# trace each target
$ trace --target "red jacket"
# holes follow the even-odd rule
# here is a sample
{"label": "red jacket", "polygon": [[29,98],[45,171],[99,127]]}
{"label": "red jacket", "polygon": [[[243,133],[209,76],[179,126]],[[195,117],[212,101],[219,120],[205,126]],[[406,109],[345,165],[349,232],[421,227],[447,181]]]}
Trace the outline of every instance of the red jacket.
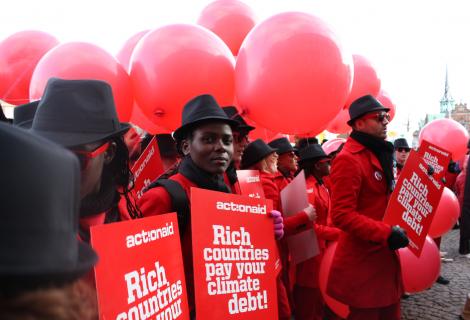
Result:
{"label": "red jacket", "polygon": [[391,231],[391,227],[382,222],[389,198],[385,176],[378,160],[372,152],[352,138],[348,138],[342,150],[335,159],[333,163],[330,176],[332,181],[331,214],[333,224],[343,231],[340,236],[328,279],[327,292],[332,297],[345,304],[359,308],[374,308],[387,306],[398,303],[403,293],[403,288],[399,258],[396,252],[389,249],[387,245],[387,239]]}
{"label": "red jacket", "polygon": [[[144,217],[168,213],[173,211],[171,198],[167,191],[162,187],[156,187],[149,190],[143,194],[138,203]],[[194,310],[194,285],[193,274],[192,251],[192,240],[190,222],[189,222],[186,231],[182,237],[181,244],[185,275],[188,300],[190,310]],[[182,175],[178,173],[170,177],[170,179],[179,182],[180,184],[186,192],[189,200],[190,198],[190,188],[198,186]]]}
{"label": "red jacket", "polygon": [[[270,199],[273,200],[273,206],[274,210],[279,210],[282,214],[282,208],[280,194],[280,190],[278,186],[274,181],[278,174],[271,174],[261,171],[260,172],[260,178],[264,193],[266,199]],[[305,212],[302,211],[297,214],[289,217],[283,216],[284,220],[284,230],[285,236],[295,234],[306,230],[313,225]],[[287,186],[288,182],[285,183]]]}
{"label": "red jacket", "polygon": [[330,206],[330,196],[328,190],[324,184],[319,184],[317,180],[312,176],[306,179],[307,187],[307,191],[309,202],[314,205],[317,215],[314,225],[314,229],[317,237],[320,253],[316,256],[297,265],[296,276],[296,283],[301,286],[315,288],[319,288],[319,270],[320,266],[326,246],[327,241],[336,241],[340,235],[340,230],[334,227],[328,226],[328,218]]}

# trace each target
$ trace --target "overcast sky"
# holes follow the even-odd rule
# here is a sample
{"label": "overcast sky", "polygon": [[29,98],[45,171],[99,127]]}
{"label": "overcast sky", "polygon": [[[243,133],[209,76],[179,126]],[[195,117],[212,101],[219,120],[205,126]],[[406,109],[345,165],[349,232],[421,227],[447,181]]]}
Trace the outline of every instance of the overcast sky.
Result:
{"label": "overcast sky", "polygon": [[[424,118],[425,112],[434,113],[439,112],[439,101],[443,95],[446,63],[448,65],[451,94],[457,102],[470,102],[470,54],[469,50],[470,16],[467,1],[463,0],[430,1],[420,0],[266,0],[245,0],[255,11],[260,21],[275,13],[286,11],[302,11],[315,14],[330,24],[350,49],[352,53],[363,55],[372,61],[382,81],[382,89],[387,90],[397,106],[396,130],[401,130],[400,125],[409,117],[416,126],[419,117]],[[211,0],[152,0],[136,0],[132,1],[106,0],[59,1],[55,0],[15,0],[2,2],[0,40],[15,32],[28,29],[42,30],[56,36],[61,42],[74,41],[86,41],[94,43],[115,54],[129,37],[137,32],[171,23],[195,23],[200,12]]]}

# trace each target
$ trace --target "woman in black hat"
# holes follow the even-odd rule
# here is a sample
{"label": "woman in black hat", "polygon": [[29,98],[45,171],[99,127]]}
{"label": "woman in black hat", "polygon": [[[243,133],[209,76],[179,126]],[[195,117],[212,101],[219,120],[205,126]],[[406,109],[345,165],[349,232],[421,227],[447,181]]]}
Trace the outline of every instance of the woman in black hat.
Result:
{"label": "woman in black hat", "polygon": [[307,191],[309,202],[314,205],[317,215],[314,225],[320,251],[318,255],[297,265],[296,268],[296,283],[294,289],[294,297],[295,303],[296,319],[303,320],[310,320],[323,319],[325,315],[325,303],[319,288],[319,271],[324,252],[328,241],[337,241],[341,230],[328,225],[328,216],[330,204],[330,197],[329,192],[322,180],[330,174],[330,157],[326,155],[322,148],[319,144],[314,144],[306,147],[300,151],[299,170],[304,170],[306,179]]}
{"label": "woman in black hat", "polygon": [[96,254],[89,245],[77,239],[79,192],[79,163],[72,153],[42,138],[31,135],[25,131],[5,124],[0,124],[0,143],[3,152],[0,161],[2,172],[0,211],[2,215],[2,222],[0,226],[0,319],[36,319],[85,320],[98,319],[98,314],[94,289],[82,277],[91,271],[97,260]]}
{"label": "woman in black hat", "polygon": [[32,123],[31,132],[49,139],[73,151],[79,158],[81,167],[80,206],[80,235],[83,240],[89,241],[89,227],[95,225],[140,217],[140,212],[133,202],[130,195],[130,183],[132,176],[129,167],[129,154],[122,135],[129,130],[129,124],[119,122],[115,108],[111,87],[105,81],[91,80],[67,80],[52,78],[48,82]]}
{"label": "woman in black hat", "polygon": [[[262,187],[266,198],[273,200],[273,206],[275,210],[282,212],[280,192],[278,185],[274,182],[274,178],[278,172],[277,165],[278,156],[275,149],[272,148],[261,139],[257,139],[249,144],[245,149],[242,157],[241,168],[246,169],[259,170]],[[289,253],[286,241],[283,240],[278,243],[282,265],[282,271],[277,283],[278,293],[279,319],[291,319],[292,301],[290,289],[290,273],[289,269],[293,269],[289,265]],[[290,235],[307,230],[312,227],[316,216],[314,206],[310,205],[302,211],[289,217],[283,217],[284,231],[286,235]]]}

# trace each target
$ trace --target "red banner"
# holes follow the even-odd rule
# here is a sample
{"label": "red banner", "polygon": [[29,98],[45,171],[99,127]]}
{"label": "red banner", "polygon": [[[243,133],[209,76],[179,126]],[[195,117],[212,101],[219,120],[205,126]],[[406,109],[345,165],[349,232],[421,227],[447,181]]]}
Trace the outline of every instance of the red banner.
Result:
{"label": "red banner", "polygon": [[144,189],[161,174],[164,172],[162,162],[160,156],[158,145],[155,137],[153,137],[147,147],[143,152],[139,158],[135,163],[131,170],[134,176],[134,190],[138,199],[142,196]]}
{"label": "red banner", "polygon": [[268,319],[273,320],[278,319],[275,261],[277,255],[273,252],[277,250],[273,232],[273,224],[267,214],[271,211],[272,201],[199,189],[191,188],[191,213],[192,237],[194,265],[194,272],[197,319],[205,320],[216,319],[236,319],[243,320]]}
{"label": "red banner", "polygon": [[95,273],[99,307],[100,319],[114,319],[118,320],[135,319],[189,319],[189,313],[179,235],[176,214],[172,213],[141,219],[97,226],[91,228],[91,242],[93,247],[99,255],[99,261],[95,269]]}
{"label": "red banner", "polygon": [[[415,255],[419,257],[436,209],[443,191],[444,186],[441,180],[441,171],[436,171],[431,176],[428,165],[431,158],[424,159],[419,152],[412,150],[389,201],[386,213],[384,217],[384,222],[393,225],[398,225],[406,230],[408,236],[410,241],[409,248]],[[446,167],[442,164],[446,162],[443,157],[441,163],[438,157],[434,163],[433,168]]]}
{"label": "red banner", "polygon": [[260,174],[258,170],[237,170],[236,172],[240,188],[241,194],[247,196],[257,198],[265,198],[264,191],[261,182],[260,178]]}

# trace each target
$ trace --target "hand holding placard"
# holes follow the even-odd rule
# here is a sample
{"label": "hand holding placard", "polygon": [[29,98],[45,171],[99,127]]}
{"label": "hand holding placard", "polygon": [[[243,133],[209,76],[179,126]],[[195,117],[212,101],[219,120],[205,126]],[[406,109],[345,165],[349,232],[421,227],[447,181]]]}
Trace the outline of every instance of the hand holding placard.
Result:
{"label": "hand holding placard", "polygon": [[391,228],[391,233],[387,239],[388,245],[391,250],[396,250],[408,246],[409,242],[409,240],[404,229],[397,225]]}

